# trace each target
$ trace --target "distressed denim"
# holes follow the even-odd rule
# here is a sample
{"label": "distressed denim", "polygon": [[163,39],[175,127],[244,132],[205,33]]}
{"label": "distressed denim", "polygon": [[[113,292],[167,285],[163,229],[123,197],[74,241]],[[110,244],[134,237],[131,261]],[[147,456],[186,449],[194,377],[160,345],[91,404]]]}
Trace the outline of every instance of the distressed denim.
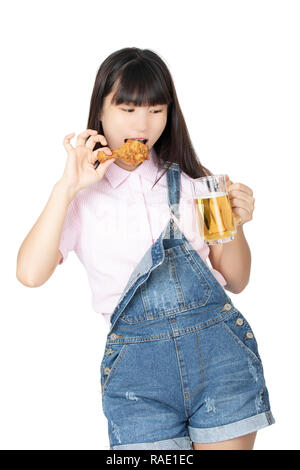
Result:
{"label": "distressed denim", "polygon": [[132,274],[112,315],[101,366],[102,409],[108,421],[110,449],[193,449],[192,442],[209,443],[230,439],[256,431],[275,422],[271,411],[262,363],[254,334],[247,320],[236,307],[196,250],[191,245],[173,220],[179,217],[178,211],[180,196],[180,170],[178,164],[172,163],[167,173],[168,189],[167,194],[171,217],[163,232],[146,253]]}

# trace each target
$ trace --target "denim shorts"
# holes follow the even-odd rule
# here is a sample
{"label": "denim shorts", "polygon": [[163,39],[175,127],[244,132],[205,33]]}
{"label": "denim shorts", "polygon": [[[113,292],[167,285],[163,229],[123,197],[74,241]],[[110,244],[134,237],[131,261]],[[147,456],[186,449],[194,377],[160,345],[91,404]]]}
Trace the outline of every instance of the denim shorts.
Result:
{"label": "denim shorts", "polygon": [[[197,322],[198,314],[194,311],[166,319],[161,319],[159,327],[160,333],[154,336],[152,331],[157,329],[157,320],[149,321],[146,326],[139,323],[135,325],[135,336],[129,336],[130,327],[118,327],[107,341],[101,367],[103,411],[108,420],[108,427],[111,449],[192,449],[192,442],[207,443],[227,440],[256,431],[275,422],[270,407],[268,393],[264,379],[263,368],[252,329],[246,319],[238,310],[228,303],[211,319],[208,311],[204,322]],[[147,331],[148,336],[143,335]]]}

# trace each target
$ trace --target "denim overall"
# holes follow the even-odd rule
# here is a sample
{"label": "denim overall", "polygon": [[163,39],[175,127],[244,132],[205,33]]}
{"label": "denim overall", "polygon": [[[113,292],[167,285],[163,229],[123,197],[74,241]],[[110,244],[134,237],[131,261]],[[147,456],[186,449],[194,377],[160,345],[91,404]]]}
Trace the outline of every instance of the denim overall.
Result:
{"label": "denim overall", "polygon": [[101,368],[102,407],[108,422],[110,449],[193,449],[192,442],[207,443],[226,440],[256,431],[275,422],[271,412],[262,363],[253,332],[245,317],[234,307],[233,303],[201,257],[179,229],[172,216],[179,218],[180,184],[180,170],[178,164],[172,163],[167,172],[168,198],[171,217],[164,230],[140,261],[129,280],[112,315]]}

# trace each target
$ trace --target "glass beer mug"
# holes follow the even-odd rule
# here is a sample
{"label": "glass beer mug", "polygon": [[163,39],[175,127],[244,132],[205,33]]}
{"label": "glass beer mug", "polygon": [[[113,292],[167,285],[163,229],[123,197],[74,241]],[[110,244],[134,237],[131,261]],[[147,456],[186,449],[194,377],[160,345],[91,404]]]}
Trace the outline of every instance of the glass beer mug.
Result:
{"label": "glass beer mug", "polygon": [[213,245],[232,241],[237,230],[237,225],[239,218],[233,214],[226,187],[226,182],[225,175],[212,175],[203,177],[191,181],[197,222],[201,237],[207,245]]}

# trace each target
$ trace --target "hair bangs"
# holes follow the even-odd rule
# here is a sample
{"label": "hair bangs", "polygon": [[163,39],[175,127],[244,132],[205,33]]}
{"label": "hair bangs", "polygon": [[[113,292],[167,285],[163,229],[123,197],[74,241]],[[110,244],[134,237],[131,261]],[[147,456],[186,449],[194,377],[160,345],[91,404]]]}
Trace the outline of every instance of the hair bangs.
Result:
{"label": "hair bangs", "polygon": [[152,106],[165,104],[169,105],[172,100],[166,83],[163,82],[159,74],[155,74],[151,67],[144,63],[135,62],[127,64],[127,67],[121,71],[117,84],[115,92],[111,102],[117,105],[122,104],[130,104],[134,106]]}

